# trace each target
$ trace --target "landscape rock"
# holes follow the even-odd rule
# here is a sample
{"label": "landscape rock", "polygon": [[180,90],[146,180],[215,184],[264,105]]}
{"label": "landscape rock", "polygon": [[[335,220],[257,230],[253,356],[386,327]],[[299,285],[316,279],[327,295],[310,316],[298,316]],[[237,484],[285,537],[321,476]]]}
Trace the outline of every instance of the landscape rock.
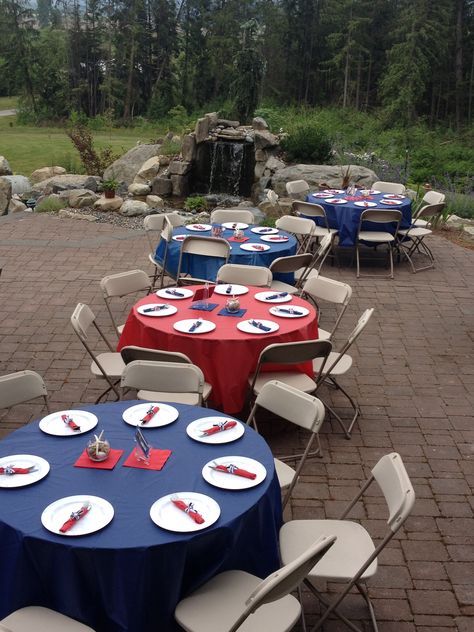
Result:
{"label": "landscape rock", "polygon": [[120,158],[110,165],[104,172],[104,180],[114,179],[125,182],[128,185],[132,183],[139,170],[146,161],[154,156],[158,156],[160,152],[161,144],[141,144],[131,149]]}
{"label": "landscape rock", "polygon": [[62,218],[75,219],[87,221],[92,222],[96,222],[98,219],[94,216],[86,214],[73,212],[66,209],[61,209],[58,213],[58,217]]}
{"label": "landscape rock", "polygon": [[278,199],[278,205],[273,205],[268,199],[264,200],[257,205],[260,210],[265,216],[274,217],[278,217],[283,214],[289,214],[291,210],[292,200],[288,198]]}
{"label": "landscape rock", "polygon": [[164,196],[166,197],[172,195],[172,183],[169,178],[161,177],[156,177],[152,182],[152,194],[160,196]]}
{"label": "landscape rock", "polygon": [[144,216],[150,214],[150,207],[146,203],[142,201],[132,200],[126,200],[122,205],[120,209],[120,214],[126,216],[130,217],[135,216]]}
{"label": "landscape rock", "polygon": [[215,127],[218,121],[218,114],[217,112],[213,112],[211,113],[206,113],[205,115],[209,120],[210,127]]}
{"label": "landscape rock", "polygon": [[31,191],[32,187],[30,180],[26,177],[22,175],[5,175],[4,178],[11,182],[12,190],[12,195],[16,194],[21,195]]}
{"label": "landscape rock", "polygon": [[41,182],[48,178],[50,178],[56,175],[61,175],[66,174],[66,169],[62,167],[58,166],[49,166],[37,169],[30,175],[30,181],[33,183]]}
{"label": "landscape rock", "polygon": [[267,130],[270,128],[269,127],[266,121],[261,117],[254,117],[252,121],[252,126],[254,130],[259,130],[259,131],[263,130]]}
{"label": "landscape rock", "polygon": [[145,196],[149,194],[151,190],[151,187],[147,184],[140,183],[134,182],[128,186],[128,191],[131,195],[136,196]]}
{"label": "landscape rock", "polygon": [[188,162],[192,162],[195,158],[196,152],[196,142],[194,134],[189,134],[184,136],[181,150],[181,154],[184,161]]}
{"label": "landscape rock", "polygon": [[195,139],[198,144],[202,142],[208,138],[209,130],[209,118],[204,117],[198,119],[196,123],[195,130]]}
{"label": "landscape rock", "polygon": [[8,175],[12,175],[12,171],[9,164],[7,159],[3,156],[0,155],[0,176]]}
{"label": "landscape rock", "polygon": [[146,160],[143,164],[138,171],[134,179],[134,183],[139,183],[146,184],[150,181],[157,176],[160,168],[160,160],[158,156],[154,156]]}
{"label": "landscape rock", "polygon": [[[342,176],[346,170],[347,166],[331,165],[314,165],[298,164],[283,168],[275,172],[271,179],[271,188],[280,196],[286,196],[286,183],[295,180],[305,180],[309,185],[311,189],[318,190],[320,184],[324,184],[332,188],[338,188],[341,186]],[[369,189],[378,178],[375,172],[363,166],[351,165],[350,171],[351,175],[351,182]]]}
{"label": "landscape rock", "polygon": [[177,135],[173,135],[171,139],[171,143],[174,144],[181,144],[181,137]]}
{"label": "landscape rock", "polygon": [[123,203],[123,198],[116,196],[113,198],[106,198],[101,195],[94,203],[94,208],[103,211],[118,211],[121,207]]}
{"label": "landscape rock", "polygon": [[5,177],[0,177],[0,216],[7,214],[10,202],[12,195],[12,186],[10,181]]}
{"label": "landscape rock", "polygon": [[277,171],[286,167],[285,163],[277,158],[273,156],[268,158],[265,164],[264,175],[273,175]]}
{"label": "landscape rock", "polygon": [[86,189],[76,189],[69,192],[68,205],[72,208],[80,208],[92,206],[97,199],[98,199],[98,195],[90,190]]}
{"label": "landscape rock", "polygon": [[187,197],[189,193],[189,181],[187,176],[177,175],[172,175],[170,179],[172,183],[172,191],[174,196],[183,197]]}
{"label": "landscape rock", "polygon": [[164,208],[164,202],[162,198],[156,195],[147,195],[145,200],[147,205],[151,208],[162,209]]}
{"label": "landscape rock", "polygon": [[18,197],[14,196],[13,196],[10,201],[8,208],[8,213],[14,213],[24,211],[28,208]]}
{"label": "landscape rock", "polygon": [[170,163],[172,158],[168,155],[161,154],[158,156],[160,163],[160,168],[168,166]]}
{"label": "landscape rock", "polygon": [[67,190],[78,189],[87,189],[96,193],[101,179],[97,176],[70,174],[63,174],[54,176],[35,184],[33,189],[42,193],[56,193]]}
{"label": "landscape rock", "polygon": [[278,138],[273,134],[267,130],[256,130],[254,135],[255,149],[264,149],[270,147],[274,147],[278,145]]}
{"label": "landscape rock", "polygon": [[169,165],[169,171],[171,175],[181,175],[181,176],[186,174],[190,171],[191,167],[191,163],[183,161],[173,160]]}
{"label": "landscape rock", "polygon": [[225,128],[230,127],[239,127],[240,123],[239,121],[235,121],[224,119],[218,119],[216,124]]}

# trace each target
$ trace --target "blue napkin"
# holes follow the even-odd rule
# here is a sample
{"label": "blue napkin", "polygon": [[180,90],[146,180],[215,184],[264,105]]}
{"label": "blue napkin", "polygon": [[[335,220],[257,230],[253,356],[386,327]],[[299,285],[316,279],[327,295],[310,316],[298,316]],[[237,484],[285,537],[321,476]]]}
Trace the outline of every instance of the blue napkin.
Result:
{"label": "blue napkin", "polygon": [[265,332],[271,331],[271,327],[269,327],[265,325],[259,321],[254,320],[250,320],[249,323],[250,324],[255,327],[263,331],[267,331]]}
{"label": "blue napkin", "polygon": [[245,309],[239,309],[238,311],[234,312],[230,312],[225,308],[223,308],[223,309],[219,311],[217,315],[229,316],[234,317],[241,317],[245,314],[247,310]]}
{"label": "blue napkin", "polygon": [[190,305],[189,309],[205,311],[209,311],[209,312],[215,309],[218,305],[218,303],[207,303],[207,305],[202,302],[195,302],[197,303]]}

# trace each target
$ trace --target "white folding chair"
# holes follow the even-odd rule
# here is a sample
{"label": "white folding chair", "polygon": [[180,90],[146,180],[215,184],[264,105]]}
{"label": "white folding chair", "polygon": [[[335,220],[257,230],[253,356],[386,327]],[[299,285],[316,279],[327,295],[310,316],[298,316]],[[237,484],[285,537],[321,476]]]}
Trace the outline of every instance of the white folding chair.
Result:
{"label": "white folding chair", "polygon": [[301,288],[308,278],[319,275],[321,269],[332,248],[333,238],[333,233],[329,233],[322,237],[313,255],[313,259],[310,265],[305,268],[303,267],[295,271],[295,278],[297,287]]}
{"label": "white folding chair", "polygon": [[263,580],[244,571],[232,570],[218,574],[178,604],[175,611],[175,619],[184,631],[189,632],[289,632],[296,624],[302,613],[300,602],[289,594],[300,585],[311,568],[323,558],[335,541],[334,536],[324,536],[308,546],[306,550],[288,565],[276,571]]}
{"label": "white folding chair", "polygon": [[354,425],[360,413],[360,409],[355,401],[339,383],[337,378],[347,373],[352,366],[353,361],[351,356],[346,353],[363,331],[367,325],[374,311],[374,307],[365,310],[359,319],[355,327],[341,348],[339,352],[332,351],[327,358],[323,361],[319,358],[313,360],[313,367],[317,384],[317,392],[319,397],[319,388],[325,382],[337,389],[344,395],[351,405],[354,412],[352,418],[347,427],[340,416],[324,401],[326,407],[335,418],[343,431],[347,439],[350,439],[351,433]]}
{"label": "white folding chair", "polygon": [[123,330],[124,325],[118,325],[114,317],[110,304],[113,298],[121,298],[131,294],[135,294],[139,292],[150,293],[152,285],[149,277],[143,270],[132,270],[130,271],[118,273],[104,277],[100,282],[100,286],[102,290],[106,307],[117,335],[119,337]]}
{"label": "white folding chair", "polygon": [[291,198],[304,199],[309,192],[309,185],[306,181],[302,180],[296,180],[294,181],[290,181],[286,183],[286,190],[288,194]]}
{"label": "white folding chair", "polygon": [[[398,531],[412,511],[415,500],[414,490],[401,458],[398,453],[391,453],[382,457],[372,470],[370,476],[354,499],[351,501],[338,520],[329,519],[293,520],[284,524],[280,532],[280,543],[281,557],[284,564],[296,559],[317,536],[327,533],[336,534],[337,540],[326,556],[312,568],[305,583],[326,608],[312,629],[313,632],[321,627],[331,614],[335,614],[355,632],[361,632],[359,628],[337,609],[354,586],[367,602],[374,630],[378,630],[374,609],[367,592],[365,582],[377,573],[377,558]],[[376,545],[369,532],[358,522],[346,519],[353,508],[375,482],[377,483],[385,499],[388,512],[386,532]],[[344,587],[330,603],[313,584],[319,580],[345,583]],[[383,505],[378,505],[381,511]]]}
{"label": "white folding chair", "polygon": [[201,407],[203,401],[204,377],[200,368],[193,364],[176,362],[141,360],[136,360],[124,365],[121,381],[122,393],[127,389],[134,389],[138,391],[136,398],[151,401],[177,402]]}
{"label": "white folding chair", "polygon": [[383,193],[404,194],[406,190],[406,188],[403,184],[399,183],[390,182],[382,181],[376,181],[372,186],[372,190],[378,190]]}
{"label": "white folding chair", "polygon": [[230,253],[230,245],[225,239],[196,236],[187,236],[182,242],[178,267],[177,276],[177,281],[178,285],[198,283],[209,281],[215,281],[215,276],[209,275],[213,278],[199,278],[193,277],[183,270],[184,266],[183,261],[185,257],[189,267],[191,258],[201,259],[201,261],[208,262],[211,258],[222,265],[227,263]]}
{"label": "white folding chair", "polygon": [[[91,371],[94,376],[106,380],[109,386],[97,399],[95,403],[97,403],[113,389],[118,401],[120,397],[120,393],[116,386],[125,366],[120,354],[114,351],[113,347],[98,325],[94,314],[88,305],[82,303],[78,303],[71,317],[71,324],[77,336],[92,359],[91,367]],[[110,350],[96,355],[89,343],[88,333],[92,326],[99,338],[105,345]]]}
{"label": "white folding chair", "polygon": [[28,632],[32,631],[37,632],[94,632],[93,629],[71,618],[50,609],[38,606],[27,606],[12,613],[0,621],[0,632]]}
{"label": "white folding chair", "polygon": [[[368,274],[360,275],[360,251],[361,241],[364,245],[376,248],[382,245],[387,246],[390,266],[390,271],[389,278],[394,279],[393,256],[393,251],[397,244],[397,235],[402,217],[402,212],[395,210],[366,210],[361,213],[358,231],[357,233],[355,247],[356,252],[357,278],[361,276],[382,278],[380,274],[374,275]],[[393,233],[386,230],[370,230],[368,226],[373,225],[377,226],[381,224],[390,224],[393,229]]]}
{"label": "white folding chair", "polygon": [[[352,288],[348,284],[319,275],[317,276],[310,276],[302,287],[301,296],[313,302],[318,309],[318,339],[332,339],[333,336],[346,310],[352,295]],[[323,330],[319,325],[321,315],[320,300],[336,305],[340,306],[340,308],[333,326],[330,331]]]}
{"label": "white folding chair", "polygon": [[[319,431],[325,416],[324,406],[320,400],[313,396],[303,392],[277,380],[271,380],[264,385],[257,397],[247,420],[247,424],[252,424],[257,430],[256,415],[260,409],[264,409],[307,431],[309,436],[304,452],[286,457],[274,459],[277,474],[280,486],[284,495],[282,502],[283,509],[286,507],[307,458],[314,455],[322,455],[319,437]],[[299,461],[295,469],[286,464],[286,460]],[[317,443],[317,451],[310,452],[315,439]]]}
{"label": "white folding chair", "polygon": [[429,223],[429,220],[426,220],[419,217],[421,211],[428,205],[434,205],[441,204],[445,203],[445,194],[433,190],[429,190],[424,195],[421,202],[421,206],[418,210],[414,217],[412,224],[416,226],[428,227]]}
{"label": "white folding chair", "polygon": [[[158,287],[163,287],[164,279],[165,275],[169,276],[173,279],[173,275],[167,270],[167,261],[169,245],[172,239],[173,233],[173,226],[168,216],[165,216],[162,229],[160,233],[160,239],[158,244],[154,247],[152,246],[151,251],[148,256],[149,260],[154,267],[154,272],[152,282],[153,288]],[[159,245],[163,251],[162,261],[160,263],[155,257],[155,253]],[[159,283],[157,284],[159,278]]]}
{"label": "white folding chair", "polygon": [[[301,271],[308,271],[314,263],[315,259],[313,254],[309,253],[301,253],[303,254],[290,255],[278,258],[272,261],[269,269],[273,277],[277,274],[295,274],[295,285],[291,285],[283,281],[273,278],[270,287],[276,291],[281,292],[286,292],[290,294],[295,294],[299,293],[301,284],[301,278],[306,276]],[[300,272],[300,277],[296,279],[296,272]]]}
{"label": "white folding chair", "polygon": [[47,389],[41,376],[36,372],[29,370],[24,370],[17,372],[0,376],[0,409],[5,409],[37,398],[42,397],[48,413],[51,412],[48,397]]}
{"label": "white folding chair", "polygon": [[298,245],[297,254],[301,254],[307,252],[310,246],[316,225],[313,220],[289,215],[283,215],[276,220],[275,225],[279,230],[283,230],[293,235],[297,239]]}
{"label": "white folding chair", "polygon": [[[333,234],[333,236],[338,233],[338,230],[334,228],[330,228],[329,225],[325,209],[321,205],[313,203],[298,201],[294,201],[292,204],[292,212],[298,215],[302,215],[308,218],[312,218],[315,224],[313,231],[313,236],[318,240],[326,235],[328,232]],[[318,220],[319,224],[315,222]]]}
{"label": "white folding chair", "polygon": [[255,218],[253,214],[250,210],[238,208],[231,208],[227,209],[215,209],[210,216],[210,222],[221,224],[225,222],[242,223],[255,224]]}
{"label": "white folding chair", "polygon": [[[408,260],[414,273],[434,267],[435,261],[434,256],[431,250],[425,242],[425,238],[433,232],[428,226],[435,223],[442,214],[446,205],[443,202],[438,204],[430,204],[423,207],[417,216],[417,218],[409,229],[398,229],[398,246],[400,254],[403,254]],[[412,256],[417,252],[427,257],[428,261],[427,265],[415,267]],[[422,221],[425,225],[421,226]],[[419,224],[416,220],[420,220]]]}
{"label": "white folding chair", "polygon": [[249,285],[260,287],[270,287],[273,279],[271,271],[267,268],[261,266],[257,266],[236,264],[225,264],[218,270],[217,279],[217,283]]}

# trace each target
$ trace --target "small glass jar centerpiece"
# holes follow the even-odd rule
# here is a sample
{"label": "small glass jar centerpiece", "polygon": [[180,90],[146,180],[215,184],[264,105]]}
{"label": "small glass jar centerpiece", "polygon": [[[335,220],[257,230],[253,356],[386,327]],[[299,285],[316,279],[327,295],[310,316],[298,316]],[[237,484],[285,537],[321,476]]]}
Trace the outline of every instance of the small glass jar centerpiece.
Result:
{"label": "small glass jar centerpiece", "polygon": [[231,296],[233,297],[228,298],[226,302],[226,310],[230,313],[234,313],[239,311],[240,307],[240,303],[239,299],[235,296]]}
{"label": "small glass jar centerpiece", "polygon": [[103,438],[103,430],[99,436],[94,435],[94,439],[91,439],[88,443],[86,449],[87,454],[90,459],[95,462],[100,462],[104,461],[109,457],[111,448],[109,442]]}
{"label": "small glass jar centerpiece", "polygon": [[244,233],[243,231],[239,229],[235,229],[233,235],[234,238],[237,239],[243,239],[244,237]]}

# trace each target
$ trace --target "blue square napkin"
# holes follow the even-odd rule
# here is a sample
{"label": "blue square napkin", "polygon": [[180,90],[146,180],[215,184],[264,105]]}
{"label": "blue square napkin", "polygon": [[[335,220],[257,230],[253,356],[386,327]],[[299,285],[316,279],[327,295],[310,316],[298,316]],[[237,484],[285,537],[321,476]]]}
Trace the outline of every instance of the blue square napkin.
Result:
{"label": "blue square napkin", "polygon": [[245,309],[241,309],[235,312],[230,312],[225,308],[223,308],[223,309],[219,311],[217,315],[229,316],[234,317],[241,317],[245,314],[247,310]]}
{"label": "blue square napkin", "polygon": [[203,311],[207,311],[209,312],[215,309],[218,305],[218,303],[207,303],[207,305],[201,302],[195,302],[197,303],[191,305],[189,308],[190,309]]}

